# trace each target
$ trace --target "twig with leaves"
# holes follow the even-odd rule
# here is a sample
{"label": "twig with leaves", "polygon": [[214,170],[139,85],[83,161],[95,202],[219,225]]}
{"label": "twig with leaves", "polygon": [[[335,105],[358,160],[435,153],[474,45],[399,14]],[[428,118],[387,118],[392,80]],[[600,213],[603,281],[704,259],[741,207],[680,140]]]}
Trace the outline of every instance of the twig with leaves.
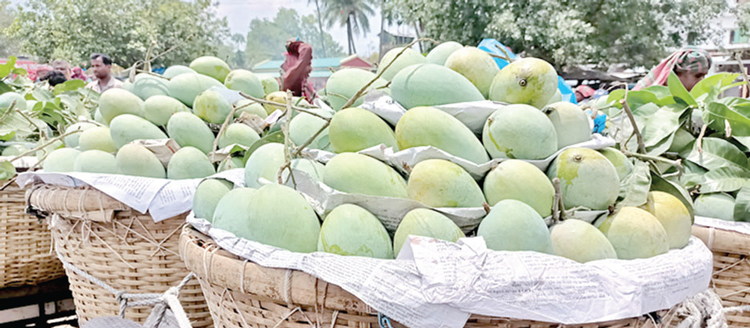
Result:
{"label": "twig with leaves", "polygon": [[630,121],[633,128],[633,134],[635,134],[638,145],[638,149],[640,153],[646,154],[646,150],[642,134],[641,134],[638,126],[630,107],[627,102],[627,91],[626,94],[626,98],[619,100],[622,106]]}

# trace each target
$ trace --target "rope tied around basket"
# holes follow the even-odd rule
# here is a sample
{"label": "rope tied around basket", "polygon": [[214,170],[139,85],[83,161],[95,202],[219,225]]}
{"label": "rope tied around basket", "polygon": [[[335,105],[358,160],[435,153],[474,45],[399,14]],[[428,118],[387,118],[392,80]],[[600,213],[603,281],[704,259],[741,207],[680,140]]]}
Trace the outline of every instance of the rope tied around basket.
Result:
{"label": "rope tied around basket", "polygon": [[157,323],[163,321],[167,314],[167,310],[171,310],[177,323],[180,328],[190,328],[192,327],[186,313],[181,305],[178,297],[181,289],[185,287],[189,281],[195,277],[191,271],[177,286],[171,287],[163,294],[151,293],[129,293],[122,290],[118,290],[99,279],[95,277],[66,261],[58,251],[57,255],[64,268],[71,271],[115,295],[115,299],[120,305],[119,316],[124,319],[125,315],[125,310],[129,307],[142,307],[149,306],[154,307],[154,311],[149,318],[154,317]]}

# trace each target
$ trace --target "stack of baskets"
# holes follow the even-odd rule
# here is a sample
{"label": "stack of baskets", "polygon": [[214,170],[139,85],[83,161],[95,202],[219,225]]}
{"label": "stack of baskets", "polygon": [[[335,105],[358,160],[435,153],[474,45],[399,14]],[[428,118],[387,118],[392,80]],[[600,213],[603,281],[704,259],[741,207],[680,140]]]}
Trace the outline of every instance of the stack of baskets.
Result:
{"label": "stack of baskets", "polygon": [[[713,253],[714,261],[714,268],[711,286],[721,298],[724,307],[733,307],[750,306],[750,263],[748,258],[750,254],[750,235],[738,232],[694,225],[691,233],[702,240]],[[739,311],[727,314],[727,322],[729,327],[750,327],[750,311]]]}
{"label": "stack of baskets", "polygon": [[[66,268],[80,324],[97,317],[118,315],[122,304],[112,292],[93,282],[94,277],[117,291],[136,294],[149,293],[160,294],[175,286],[189,274],[178,253],[180,232],[185,222],[183,214],[156,223],[149,214],[143,214],[97,190],[89,188],[75,188],[40,184],[34,186],[27,192],[30,205],[50,220],[50,229],[55,242],[55,249],[64,261],[83,271],[85,276]],[[207,327],[213,324],[198,282],[192,279],[181,291],[179,298],[194,328]],[[152,305],[135,308],[127,308],[124,317],[143,324],[151,312]]]}
{"label": "stack of baskets", "polygon": [[[219,248],[211,238],[189,227],[184,227],[180,243],[180,250],[188,269],[194,272],[200,282],[217,328],[264,327],[345,327],[380,328],[378,314],[363,302],[338,286],[327,283],[303,272],[283,269],[267,268],[245,260]],[[663,311],[659,313],[662,319],[660,324],[646,316],[585,325],[563,325],[567,327],[607,328],[651,328],[672,326],[675,322],[676,311]],[[542,328],[562,327],[562,324],[472,315],[465,327],[469,328],[492,327],[519,328],[523,327]],[[404,327],[396,322],[389,322],[395,327]]]}
{"label": "stack of baskets", "polygon": [[25,191],[12,182],[5,180],[0,180],[0,186],[6,186],[0,193],[0,288],[17,287],[27,285],[35,285],[63,277],[65,273],[61,264],[52,250],[52,237],[44,222],[26,214],[26,206]]}

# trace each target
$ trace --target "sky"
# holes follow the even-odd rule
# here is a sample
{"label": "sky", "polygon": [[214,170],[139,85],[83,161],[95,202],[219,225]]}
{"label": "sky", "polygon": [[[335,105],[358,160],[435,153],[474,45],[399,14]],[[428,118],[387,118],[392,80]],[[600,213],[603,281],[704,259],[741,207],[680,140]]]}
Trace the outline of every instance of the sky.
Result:
{"label": "sky", "polygon": [[[249,29],[249,24],[252,19],[273,18],[280,8],[287,8],[294,9],[301,15],[315,14],[315,5],[312,1],[309,5],[307,0],[219,0],[218,11],[219,16],[227,18],[232,33],[237,33],[246,34]],[[379,9],[376,9],[376,15],[370,18],[370,32],[365,35],[355,35],[355,44],[358,55],[366,58],[371,54],[378,51],[378,39],[377,35],[380,30],[381,18],[379,13]],[[341,27],[335,25],[328,29],[324,22],[324,30],[332,35],[333,39],[339,43],[346,52],[347,36],[345,27]],[[404,27],[389,27],[385,28],[392,32],[406,32]]]}

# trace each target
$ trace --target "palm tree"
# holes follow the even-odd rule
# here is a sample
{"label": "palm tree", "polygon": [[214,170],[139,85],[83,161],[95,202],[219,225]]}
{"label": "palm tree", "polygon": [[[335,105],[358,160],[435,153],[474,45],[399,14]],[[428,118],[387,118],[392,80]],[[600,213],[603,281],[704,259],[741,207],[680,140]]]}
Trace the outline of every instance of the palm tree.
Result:
{"label": "palm tree", "polygon": [[335,24],[342,26],[346,26],[348,42],[348,49],[349,55],[354,54],[356,51],[354,40],[354,34],[358,33],[367,34],[370,30],[369,20],[368,16],[374,14],[374,9],[371,7],[373,0],[323,0],[324,6],[324,13],[329,28]]}

